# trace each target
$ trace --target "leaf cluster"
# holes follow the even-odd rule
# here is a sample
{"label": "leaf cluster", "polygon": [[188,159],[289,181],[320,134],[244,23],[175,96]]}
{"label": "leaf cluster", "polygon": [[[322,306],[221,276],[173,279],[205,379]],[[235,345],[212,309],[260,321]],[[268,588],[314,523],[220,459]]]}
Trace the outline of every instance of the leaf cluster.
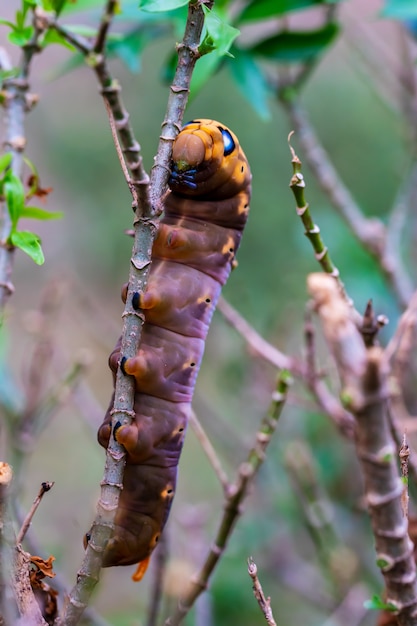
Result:
{"label": "leaf cluster", "polygon": [[61,212],[49,212],[42,208],[34,206],[28,206],[28,201],[35,195],[43,197],[50,190],[42,190],[39,185],[39,179],[35,167],[29,160],[25,159],[32,172],[29,182],[29,187],[26,191],[20,178],[15,174],[10,166],[13,157],[10,152],[0,157],[0,191],[0,196],[5,199],[11,222],[11,228],[5,245],[17,247],[29,255],[36,264],[40,265],[44,263],[44,257],[39,236],[30,231],[18,230],[19,220],[23,218],[43,221],[63,217]]}

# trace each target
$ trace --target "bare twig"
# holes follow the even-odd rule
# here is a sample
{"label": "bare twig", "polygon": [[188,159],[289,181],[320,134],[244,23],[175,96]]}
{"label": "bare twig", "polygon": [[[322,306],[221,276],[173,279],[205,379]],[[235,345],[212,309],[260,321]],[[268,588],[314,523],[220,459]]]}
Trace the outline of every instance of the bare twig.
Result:
{"label": "bare twig", "polygon": [[287,369],[293,372],[295,363],[293,359],[280,351],[264,339],[222,295],[218,301],[217,308],[230,325],[234,327],[239,334],[243,337],[246,343],[252,352],[270,363],[279,369]]}
{"label": "bare twig", "polygon": [[337,399],[331,394],[316,367],[316,345],[314,328],[311,317],[311,311],[307,308],[304,330],[306,350],[306,370],[303,379],[306,385],[313,395],[320,406],[338,427],[344,436],[352,439],[354,435],[354,419],[352,415],[346,411]]}
{"label": "bare twig", "polygon": [[[301,361],[283,353],[263,338],[251,325],[224,297],[220,297],[218,303],[218,309],[227,321],[241,336],[248,346],[250,351],[279,369],[287,369],[293,376],[302,380],[310,390],[321,410],[328,415],[345,436],[352,437],[354,421],[351,415],[342,406],[328,388],[325,383],[309,365],[305,366]],[[313,348],[313,330],[311,326],[306,330],[307,351],[311,354]]]}
{"label": "bare twig", "polygon": [[406,519],[408,519],[408,506],[409,502],[408,485],[409,461],[410,454],[410,450],[407,441],[406,435],[404,432],[402,445],[399,451],[399,455],[401,468],[401,476],[403,484],[402,501],[403,514]]}
{"label": "bare twig", "polygon": [[173,616],[168,619],[166,624],[170,626],[177,626],[189,611],[198,597],[207,587],[208,581],[213,571],[224,551],[229,537],[241,512],[241,505],[247,493],[249,486],[264,460],[267,447],[276,428],[282,410],[285,403],[290,380],[287,372],[283,371],[279,375],[276,390],[273,395],[273,399],[267,415],[263,420],[256,436],[256,443],[249,453],[247,460],[240,466],[235,484],[230,487],[226,500],[224,511],[215,539],[203,565],[199,571],[190,582],[184,595],[179,599],[177,609]]}
{"label": "bare twig", "polygon": [[251,556],[248,560],[248,571],[249,575],[252,579],[253,583],[253,590],[255,598],[257,601],[262,612],[263,612],[266,622],[270,626],[277,626],[272,612],[271,605],[271,601],[270,597],[266,598],[263,591],[262,587],[257,574],[257,567]]}
{"label": "bare twig", "polygon": [[355,236],[365,249],[369,251],[378,262],[394,292],[401,307],[405,308],[408,304],[412,290],[410,281],[406,270],[403,266],[397,250],[389,250],[386,243],[386,229],[379,220],[365,218],[361,210],[340,178],[314,131],[308,119],[307,114],[297,98],[293,97],[280,98],[301,145],[305,159],[315,176],[317,181],[334,207],[345,221]]}
{"label": "bare twig", "polygon": [[10,623],[9,617],[10,609],[6,600],[8,584],[10,584],[8,573],[10,570],[11,557],[10,550],[10,538],[9,521],[7,518],[8,497],[13,476],[12,468],[7,462],[0,462],[0,616],[4,619],[6,624]]}
{"label": "bare twig", "polygon": [[228,478],[222,466],[219,458],[216,452],[194,411],[191,409],[189,418],[190,424],[199,442],[212,466],[214,471],[222,486],[225,493],[227,493],[230,486],[229,483]]}
{"label": "bare twig", "polygon": [[161,607],[163,588],[163,583],[168,557],[168,549],[167,534],[163,533],[157,547],[153,561],[153,577],[146,626],[157,626],[159,613]]}
{"label": "bare twig", "polygon": [[324,271],[335,279],[344,298],[351,306],[352,302],[346,292],[343,282],[341,280],[339,271],[331,259],[328,248],[324,243],[322,239],[319,226],[314,223],[311,213],[309,205],[305,198],[305,190],[306,184],[301,170],[302,164],[291,145],[290,140],[294,130],[288,135],[288,141],[292,159],[293,171],[293,175],[290,182],[290,187],[293,193],[296,203],[297,215],[300,217],[305,229],[305,234],[309,240],[313,248],[316,259]]}
{"label": "bare twig", "polygon": [[104,48],[107,38],[108,31],[118,5],[117,0],[107,0],[104,12],[103,12],[95,43],[93,47],[94,54],[103,54]]}
{"label": "bare twig", "polygon": [[24,521],[16,538],[16,543],[19,544],[22,542],[31,524],[33,518],[40,504],[43,497],[53,486],[55,482],[42,482],[39,492],[32,505]]}
{"label": "bare twig", "polygon": [[324,577],[331,586],[335,598],[340,598],[351,581],[356,571],[358,560],[354,553],[340,541],[334,522],[333,507],[319,481],[313,457],[307,445],[302,440],[292,442],[287,448],[285,456],[285,465],[303,511],[308,531],[315,546],[318,557],[321,563]]}
{"label": "bare twig", "polygon": [[361,337],[352,319],[350,309],[341,297],[339,291],[331,278],[323,274],[315,274],[308,277],[308,286],[321,320],[324,333],[330,348],[334,355],[343,387],[343,395],[357,422],[356,439],[357,453],[364,473],[366,495],[376,544],[377,561],[385,580],[387,601],[395,609],[399,626],[415,626],[417,622],[417,598],[416,567],[413,556],[413,545],[408,536],[408,524],[403,515],[401,499],[403,489],[395,458],[395,448],[392,440],[388,415],[387,363],[381,348],[375,347],[366,350]]}

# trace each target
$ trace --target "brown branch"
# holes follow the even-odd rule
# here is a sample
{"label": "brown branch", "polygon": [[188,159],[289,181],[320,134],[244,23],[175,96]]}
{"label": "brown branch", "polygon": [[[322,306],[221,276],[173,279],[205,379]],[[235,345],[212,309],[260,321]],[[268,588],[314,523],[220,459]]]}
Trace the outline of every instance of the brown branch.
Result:
{"label": "brown branch", "polygon": [[333,280],[324,274],[312,274],[308,279],[309,291],[321,320],[323,329],[328,345],[334,356],[343,387],[343,396],[356,420],[356,448],[364,477],[366,494],[376,546],[377,561],[385,580],[386,588],[386,599],[395,609],[399,626],[417,626],[417,598],[416,567],[413,556],[413,545],[408,535],[408,524],[403,515],[401,499],[403,489],[396,462],[395,448],[391,435],[388,414],[388,372],[387,363],[381,348],[373,347],[367,350],[351,316],[350,309],[343,300]]}
{"label": "brown branch", "polygon": [[257,567],[251,556],[248,560],[248,571],[249,575],[252,579],[253,583],[253,592],[256,599],[262,612],[263,612],[266,622],[270,626],[277,626],[272,611],[271,606],[271,599],[265,597],[262,587],[257,574]]}
{"label": "brown branch", "polygon": [[199,571],[190,582],[183,596],[179,599],[177,609],[172,617],[167,620],[166,624],[170,626],[177,626],[189,611],[200,594],[206,590],[209,579],[224,551],[228,540],[236,523],[238,517],[241,513],[241,505],[247,494],[248,489],[264,460],[267,447],[275,430],[285,402],[290,380],[286,372],[281,372],[278,378],[277,387],[268,413],[262,421],[260,428],[256,436],[256,443],[249,453],[247,460],[240,465],[235,483],[230,487],[227,495],[222,518],[215,538],[205,561]]}
{"label": "brown branch", "polygon": [[11,581],[6,579],[5,575],[9,570],[10,561],[11,561],[9,536],[11,524],[7,517],[7,511],[10,488],[13,476],[12,468],[7,462],[0,462],[0,615],[4,620],[7,625],[11,621],[7,619],[9,611],[9,607],[7,601],[7,588]]}
{"label": "brown branch", "polygon": [[[152,246],[157,224],[151,219],[160,211],[168,177],[172,143],[179,130],[188,95],[191,76],[197,57],[196,51],[199,43],[204,21],[204,14],[199,3],[191,1],[189,7],[183,42],[179,47],[177,69],[171,90],[164,125],[164,131],[158,149],[151,183],[152,207],[149,202],[148,179],[143,167],[139,144],[135,140],[129,122],[129,118],[120,98],[120,88],[110,75],[105,58],[98,54],[94,68],[102,88],[103,97],[108,101],[128,166],[132,175],[132,182],[137,192],[139,202],[134,223],[135,235],[130,268],[128,290],[123,319],[121,353],[125,359],[132,357],[138,352],[144,316],[132,306],[132,294],[143,292],[146,287],[150,266]],[[104,550],[112,532],[114,517],[117,508],[125,461],[125,451],[112,437],[107,450],[105,470],[97,510],[84,560],[78,573],[77,582],[69,596],[61,618],[61,625],[73,626],[78,622],[98,581]],[[115,403],[112,413],[113,423],[128,424],[134,416],[134,378],[125,376],[119,367],[116,378]]]}
{"label": "brown branch", "polygon": [[14,567],[15,596],[19,613],[22,619],[21,621],[16,620],[17,626],[48,626],[42,615],[40,608],[34,596],[30,582],[29,573],[31,563],[29,554],[25,552],[18,546],[16,549],[16,555]]}

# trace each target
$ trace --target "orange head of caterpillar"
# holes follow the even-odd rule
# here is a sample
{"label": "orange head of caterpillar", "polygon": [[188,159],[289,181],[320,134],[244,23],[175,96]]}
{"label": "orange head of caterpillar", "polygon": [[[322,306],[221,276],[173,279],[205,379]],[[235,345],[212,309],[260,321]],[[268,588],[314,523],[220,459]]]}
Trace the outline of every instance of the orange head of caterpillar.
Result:
{"label": "orange head of caterpillar", "polygon": [[240,191],[249,184],[251,176],[247,161],[236,136],[225,126],[212,120],[198,119],[185,125],[174,142],[173,146],[171,175],[169,181],[170,189],[176,193],[189,196],[206,196],[214,199],[218,199],[231,197]]}

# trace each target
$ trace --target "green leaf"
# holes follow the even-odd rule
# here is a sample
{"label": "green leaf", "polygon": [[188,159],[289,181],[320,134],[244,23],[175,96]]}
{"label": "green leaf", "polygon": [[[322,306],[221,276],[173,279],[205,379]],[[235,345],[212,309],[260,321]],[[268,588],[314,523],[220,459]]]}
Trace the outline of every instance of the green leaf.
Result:
{"label": "green leaf", "polygon": [[10,217],[13,229],[16,225],[24,208],[25,196],[24,188],[20,178],[15,175],[10,169],[6,174],[3,188]]}
{"label": "green leaf", "polygon": [[333,41],[337,34],[339,29],[337,24],[331,23],[320,29],[314,31],[284,32],[264,40],[249,49],[251,53],[265,58],[270,60],[284,62],[301,62],[310,60],[319,54]]}
{"label": "green leaf", "polygon": [[188,0],[139,0],[138,8],[144,11],[151,12],[156,12],[173,10],[188,4]]}
{"label": "green leaf", "polygon": [[31,39],[33,35],[34,31],[33,26],[29,26],[24,28],[19,29],[15,28],[8,36],[8,40],[13,44],[21,47],[27,44]]}
{"label": "green leaf", "polygon": [[9,238],[11,243],[18,248],[19,248],[24,252],[38,265],[42,265],[45,261],[41,245],[41,240],[37,235],[29,231],[19,231],[13,230]]}
{"label": "green leaf", "polygon": [[4,19],[0,19],[0,25],[6,25],[10,27],[13,31],[15,28],[15,24],[9,21]]}
{"label": "green leaf", "polygon": [[240,31],[230,25],[222,19],[215,9],[211,10],[204,5],[202,5],[203,11],[205,15],[205,35],[202,42],[199,47],[199,51],[202,55],[216,49],[216,53],[220,56],[229,55],[229,50],[233,42],[240,33]]}
{"label": "green leaf", "polygon": [[388,611],[393,612],[397,611],[397,607],[393,604],[384,602],[378,595],[372,595],[372,599],[364,601],[364,607],[371,610],[384,610]]}
{"label": "green leaf", "polygon": [[75,51],[75,47],[66,40],[62,35],[52,28],[47,30],[43,37],[41,41],[41,47],[44,48],[52,44],[56,44],[61,45],[66,48],[72,51]]}
{"label": "green leaf", "polygon": [[266,120],[270,118],[270,112],[268,106],[268,97],[272,92],[261,69],[250,54],[237,48],[232,48],[233,59],[228,60],[228,67],[240,91],[252,106],[261,119]]}
{"label": "green leaf", "polygon": [[290,12],[318,5],[328,4],[328,0],[252,0],[244,9],[238,19],[239,23],[270,18],[273,17],[279,17]]}
{"label": "green leaf", "polygon": [[1,156],[0,157],[0,172],[4,171],[10,164],[12,160],[12,155],[11,153],[7,153]]}
{"label": "green leaf", "polygon": [[67,2],[67,0],[42,0],[42,8],[46,11],[53,11],[58,15],[61,13],[65,6]]}
{"label": "green leaf", "polygon": [[412,19],[417,17],[417,2],[414,0],[386,0],[385,5],[382,10],[382,15],[385,17],[408,20],[406,19]]}
{"label": "green leaf", "polygon": [[20,217],[22,218],[42,220],[43,221],[56,219],[60,219],[64,216],[62,212],[51,212],[39,207],[30,206],[26,206],[21,213]]}

